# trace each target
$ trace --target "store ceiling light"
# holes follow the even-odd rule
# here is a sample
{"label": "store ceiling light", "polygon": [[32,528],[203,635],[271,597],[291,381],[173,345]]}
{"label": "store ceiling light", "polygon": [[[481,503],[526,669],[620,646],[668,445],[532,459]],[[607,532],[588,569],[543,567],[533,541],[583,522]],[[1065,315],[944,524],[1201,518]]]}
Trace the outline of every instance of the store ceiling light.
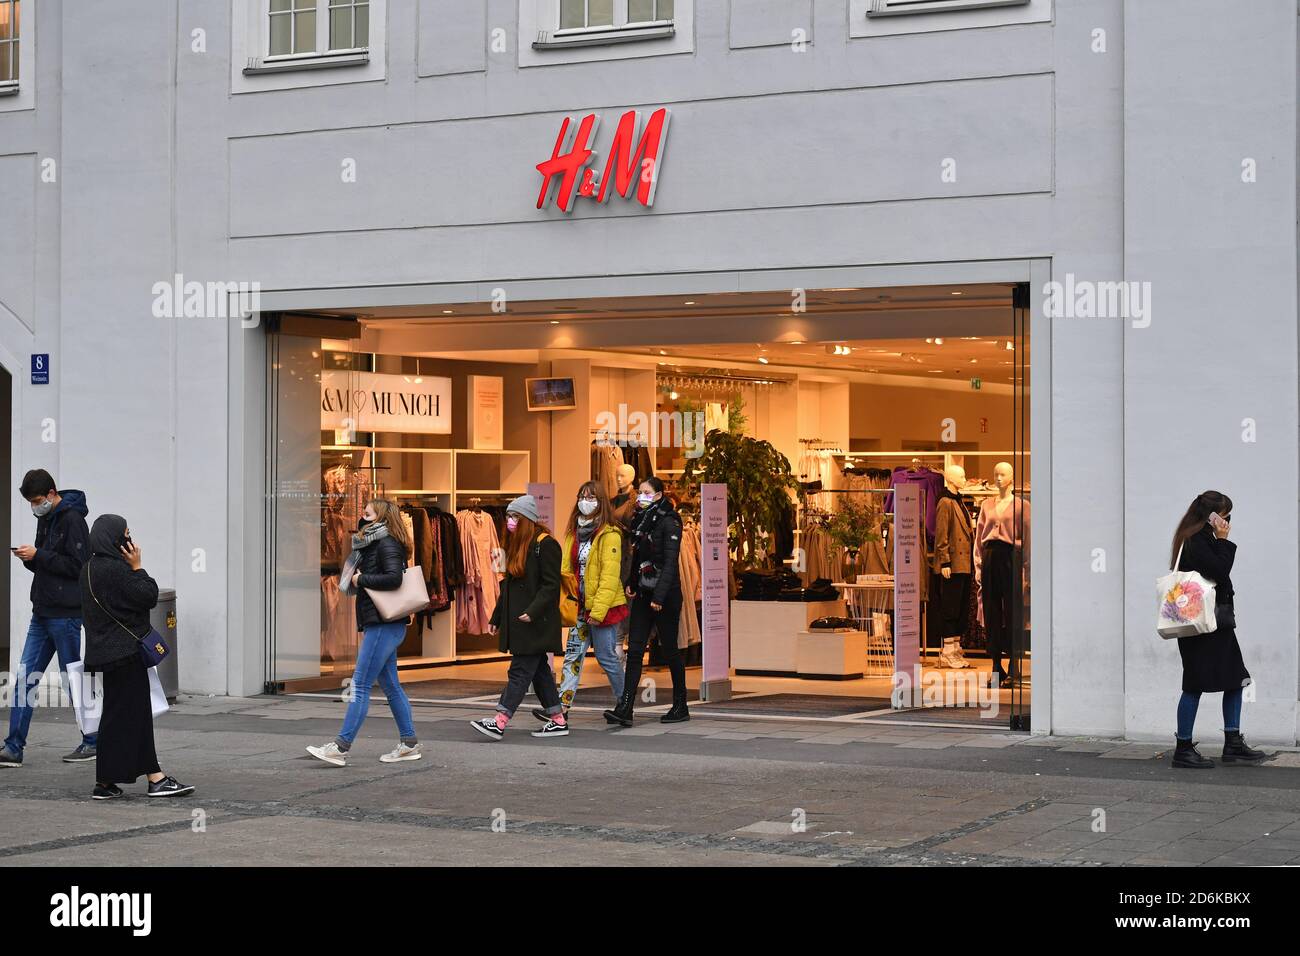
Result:
{"label": "store ceiling light", "polygon": [[560,324],[559,320],[551,320],[550,323],[552,325],[558,325]]}
{"label": "store ceiling light", "polygon": [[762,364],[769,364],[769,359],[763,356],[759,356],[758,361]]}
{"label": "store ceiling light", "polygon": [[676,401],[679,397],[679,393],[675,391],[671,391],[669,395],[670,400]]}
{"label": "store ceiling light", "polygon": [[955,296],[959,296],[963,294],[961,291],[954,291],[950,293],[950,295]]}
{"label": "store ceiling light", "polygon": [[688,306],[691,306],[696,304],[696,300],[687,300],[683,303]]}
{"label": "store ceiling light", "polygon": [[454,310],[447,309],[443,309],[445,310],[442,310],[442,314],[449,315],[454,314]]}
{"label": "store ceiling light", "polygon": [[940,337],[936,337],[934,340],[934,344],[939,345],[944,345],[944,340]]}

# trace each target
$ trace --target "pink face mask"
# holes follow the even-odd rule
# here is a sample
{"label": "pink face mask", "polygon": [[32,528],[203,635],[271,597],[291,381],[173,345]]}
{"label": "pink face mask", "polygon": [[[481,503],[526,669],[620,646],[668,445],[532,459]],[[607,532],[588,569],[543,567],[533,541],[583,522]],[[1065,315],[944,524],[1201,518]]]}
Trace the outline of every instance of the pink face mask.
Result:
{"label": "pink face mask", "polygon": [[520,520],[515,515],[509,515],[506,520],[506,526],[508,531],[512,533],[516,531]]}

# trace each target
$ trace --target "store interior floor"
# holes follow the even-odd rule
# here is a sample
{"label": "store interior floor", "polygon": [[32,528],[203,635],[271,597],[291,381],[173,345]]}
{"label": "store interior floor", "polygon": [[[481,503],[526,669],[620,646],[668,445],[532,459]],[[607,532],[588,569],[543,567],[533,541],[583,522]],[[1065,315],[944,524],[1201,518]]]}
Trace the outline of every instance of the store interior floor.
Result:
{"label": "store interior floor", "polygon": [[[1005,731],[1012,706],[1023,712],[1030,706],[1030,663],[1025,664],[1025,679],[1015,688],[1000,688],[996,695],[996,707],[987,688],[992,668],[987,658],[969,658],[970,668],[955,669],[922,663],[922,687],[942,681],[947,691],[925,707],[894,710],[890,708],[891,677],[872,676],[851,680],[812,680],[795,677],[732,675],[732,699],[724,702],[699,702],[698,693],[702,672],[700,667],[686,668],[691,705],[700,713],[732,717],[863,720],[929,721],[978,725]],[[403,685],[413,703],[493,703],[504,686],[508,662],[498,660],[401,671]],[[607,679],[591,653],[585,663],[574,708],[596,712],[614,705]],[[640,704],[638,711],[655,715],[667,708],[670,683],[667,667],[646,666],[643,679],[654,679],[658,693],[655,704]],[[335,696],[329,692],[313,691],[306,696]],[[536,705],[530,693],[524,708]],[[383,699],[377,687],[371,692],[375,699]],[[988,716],[993,709],[1002,719]]]}

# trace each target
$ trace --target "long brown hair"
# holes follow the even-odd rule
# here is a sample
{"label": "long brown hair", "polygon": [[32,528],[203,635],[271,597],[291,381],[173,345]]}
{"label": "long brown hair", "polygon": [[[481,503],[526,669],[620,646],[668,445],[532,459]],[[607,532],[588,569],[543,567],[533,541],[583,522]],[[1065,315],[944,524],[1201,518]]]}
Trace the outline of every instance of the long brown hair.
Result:
{"label": "long brown hair", "polygon": [[1231,512],[1233,504],[1230,498],[1221,492],[1210,490],[1202,493],[1195,498],[1179,523],[1173,537],[1170,560],[1170,566],[1173,570],[1180,548],[1187,540],[1205,527],[1211,514],[1215,513],[1225,515]]}
{"label": "long brown hair", "polygon": [[516,531],[508,533],[506,545],[507,563],[507,573],[510,577],[522,578],[525,573],[528,551],[539,534],[549,533],[544,525],[516,512],[508,512],[518,519]]}
{"label": "long brown hair", "polygon": [[413,545],[397,504],[387,499],[376,498],[369,500],[368,505],[374,510],[378,521],[384,524],[388,531],[389,535],[401,544],[408,559],[413,555]]}
{"label": "long brown hair", "polygon": [[[614,511],[604,484],[598,481],[587,481],[578,488],[577,498],[581,498],[583,494],[589,492],[596,498],[597,508],[591,517],[595,521],[594,531],[598,531],[607,524],[612,524],[614,520]],[[576,498],[567,523],[565,535],[566,540],[576,538],[579,517],[584,517],[577,506]]]}

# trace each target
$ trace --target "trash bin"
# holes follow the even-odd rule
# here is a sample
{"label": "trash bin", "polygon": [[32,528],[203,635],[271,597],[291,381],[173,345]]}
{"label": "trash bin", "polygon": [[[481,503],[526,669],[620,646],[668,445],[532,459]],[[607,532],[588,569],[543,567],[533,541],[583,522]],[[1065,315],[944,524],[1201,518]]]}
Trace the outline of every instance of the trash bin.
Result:
{"label": "trash bin", "polygon": [[172,589],[160,589],[157,604],[150,614],[150,623],[165,639],[170,652],[158,666],[157,670],[165,695],[169,701],[174,702],[178,694],[179,684],[177,635],[176,592]]}

